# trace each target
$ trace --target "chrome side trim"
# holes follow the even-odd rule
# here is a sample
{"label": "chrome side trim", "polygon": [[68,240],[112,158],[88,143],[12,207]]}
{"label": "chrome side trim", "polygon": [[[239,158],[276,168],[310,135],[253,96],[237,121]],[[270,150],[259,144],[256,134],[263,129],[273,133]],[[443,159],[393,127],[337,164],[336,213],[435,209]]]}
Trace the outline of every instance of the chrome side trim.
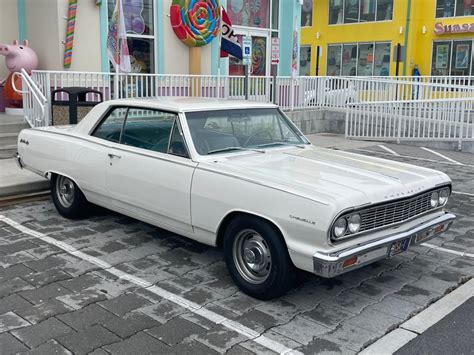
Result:
{"label": "chrome side trim", "polygon": [[[333,277],[369,264],[377,260],[388,257],[388,248],[395,242],[407,238],[411,238],[409,246],[420,244],[413,237],[418,233],[423,232],[444,224],[448,225],[446,229],[442,232],[431,236],[421,241],[423,243],[435,237],[449,229],[456,216],[450,212],[414,227],[379,239],[370,241],[347,248],[344,248],[330,253],[316,252],[313,256],[313,261],[314,273],[320,276],[328,278]],[[345,269],[340,270],[340,263],[355,256],[361,256],[378,249],[387,248],[386,254],[376,259],[372,259],[367,262]]]}

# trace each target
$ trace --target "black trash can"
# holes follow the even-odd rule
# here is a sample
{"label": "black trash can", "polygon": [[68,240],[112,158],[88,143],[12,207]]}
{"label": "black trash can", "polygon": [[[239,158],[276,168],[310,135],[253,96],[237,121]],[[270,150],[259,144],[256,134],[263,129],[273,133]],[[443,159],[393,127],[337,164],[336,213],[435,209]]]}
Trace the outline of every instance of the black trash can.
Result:
{"label": "black trash can", "polygon": [[[103,101],[103,95],[101,91],[83,87],[65,87],[59,89],[53,90],[51,94],[52,120],[52,124],[54,125],[77,124],[90,110],[95,105]],[[96,100],[87,100],[88,97],[94,99]]]}

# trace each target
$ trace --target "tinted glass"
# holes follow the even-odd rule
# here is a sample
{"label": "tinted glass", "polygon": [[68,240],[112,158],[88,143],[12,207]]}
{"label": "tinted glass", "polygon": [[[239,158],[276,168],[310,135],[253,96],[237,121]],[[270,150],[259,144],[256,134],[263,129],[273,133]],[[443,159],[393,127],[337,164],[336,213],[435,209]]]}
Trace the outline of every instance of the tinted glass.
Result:
{"label": "tinted glass", "polygon": [[118,143],[120,141],[120,137],[123,125],[127,112],[127,108],[115,108],[110,111],[107,116],[96,129],[92,135],[92,136],[103,139],[109,141]]}
{"label": "tinted glass", "polygon": [[339,24],[343,22],[343,0],[330,0],[329,5],[329,24]]}
{"label": "tinted glass", "polygon": [[311,62],[311,47],[307,46],[301,46],[300,49],[300,58],[299,75],[302,76],[309,76],[310,74]]}
{"label": "tinted glass", "polygon": [[136,108],[130,108],[127,118],[122,136],[121,143],[127,145],[158,152],[166,153],[168,150],[168,145],[174,120],[177,118],[176,114],[152,110]]}
{"label": "tinted glass", "polygon": [[377,3],[377,16],[376,20],[379,21],[385,21],[392,20],[393,12],[393,0],[378,0]]}
{"label": "tinted glass", "polygon": [[344,15],[344,23],[354,23],[359,21],[359,0],[345,0]]}
{"label": "tinted glass", "polygon": [[341,75],[341,56],[342,46],[340,45],[331,45],[333,46],[328,46],[327,65],[327,75],[332,76],[337,76]]}
{"label": "tinted glass", "polygon": [[474,1],[472,0],[457,0],[456,5],[456,16],[472,16],[474,13]]}
{"label": "tinted glass", "polygon": [[372,76],[373,65],[374,57],[374,48],[373,42],[369,44],[359,44],[358,66],[357,71],[357,76]]}
{"label": "tinted glass", "polygon": [[345,76],[353,76],[357,75],[357,45],[351,45],[345,45],[343,46],[342,61],[342,75]]}
{"label": "tinted glass", "polygon": [[301,9],[301,26],[303,27],[307,27],[312,26],[312,18],[313,4],[313,0],[304,0]]}
{"label": "tinted glass", "polygon": [[390,62],[391,43],[375,43],[374,70],[374,76],[389,76]]}
{"label": "tinted glass", "polygon": [[373,21],[375,20],[376,0],[363,0],[365,1],[361,1],[360,14],[360,22],[366,22]]}

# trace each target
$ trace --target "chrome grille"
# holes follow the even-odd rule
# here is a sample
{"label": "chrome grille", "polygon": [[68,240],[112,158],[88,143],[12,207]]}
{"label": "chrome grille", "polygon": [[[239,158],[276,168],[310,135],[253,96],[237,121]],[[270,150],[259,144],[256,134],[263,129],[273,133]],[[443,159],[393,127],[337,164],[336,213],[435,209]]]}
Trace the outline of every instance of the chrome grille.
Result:
{"label": "chrome grille", "polygon": [[383,204],[370,208],[364,209],[359,212],[361,217],[361,227],[359,232],[362,232],[399,223],[405,221],[422,214],[432,209],[430,202],[431,191],[414,197],[389,203]]}

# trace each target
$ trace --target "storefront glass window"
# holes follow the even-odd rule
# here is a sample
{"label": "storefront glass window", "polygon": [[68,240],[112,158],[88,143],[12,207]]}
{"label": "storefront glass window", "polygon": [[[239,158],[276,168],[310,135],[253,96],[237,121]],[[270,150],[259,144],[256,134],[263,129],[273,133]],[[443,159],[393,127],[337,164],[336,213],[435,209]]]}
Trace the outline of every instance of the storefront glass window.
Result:
{"label": "storefront glass window", "polygon": [[375,43],[374,65],[374,69],[373,76],[389,76],[390,62],[391,43]]}
{"label": "storefront glass window", "polygon": [[270,0],[227,0],[227,13],[233,25],[250,27],[265,28],[270,28]]}
{"label": "storefront glass window", "polygon": [[344,23],[355,23],[359,21],[359,0],[345,0],[344,3]]}
{"label": "storefront glass window", "polygon": [[340,45],[330,45],[329,47],[328,45],[327,64],[327,75],[332,76],[340,76],[341,74],[341,56],[342,46]]}
{"label": "storefront glass window", "polygon": [[154,62],[155,64],[154,55],[154,43],[153,39],[129,37],[127,40],[130,56],[131,54],[131,65],[133,73],[155,73]]}
{"label": "storefront glass window", "polygon": [[472,16],[474,13],[474,1],[472,0],[457,0],[456,5],[456,16]]}
{"label": "storefront glass window", "polygon": [[449,75],[450,64],[451,42],[449,41],[444,41],[442,42],[434,42],[433,46],[432,69],[432,76],[445,76]]}
{"label": "storefront glass window", "polygon": [[343,15],[343,0],[330,0],[329,5],[329,24],[340,24],[342,23]]}
{"label": "storefront glass window", "polygon": [[300,49],[300,58],[299,75],[302,76],[309,76],[310,74],[311,60],[311,47],[309,46],[301,46]]}
{"label": "storefront glass window", "polygon": [[[153,0],[122,0],[122,5],[123,9],[125,26],[127,34],[127,42],[131,59],[132,73],[153,73],[155,69],[154,50],[154,17]],[[108,0],[108,18],[110,22],[116,4],[116,0]]]}
{"label": "storefront glass window", "polygon": [[393,0],[378,0],[377,3],[377,21],[385,21],[392,20],[393,12]]}
{"label": "storefront glass window", "polygon": [[454,41],[452,49],[451,71],[451,75],[456,76],[468,76],[470,72],[471,54],[472,41]]}
{"label": "storefront glass window", "polygon": [[342,57],[342,76],[356,76],[357,74],[357,45],[355,44],[348,44],[350,45],[345,45],[343,46]]}
{"label": "storefront glass window", "polygon": [[474,14],[474,0],[437,0],[436,9],[436,17],[441,18],[445,17],[466,16],[470,16]]}
{"label": "storefront glass window", "polygon": [[[266,76],[267,54],[266,50],[267,42],[267,37],[252,36],[252,60],[251,75],[258,76]],[[229,60],[229,75],[245,75],[245,67],[242,61],[230,55]],[[237,35],[238,38],[241,44],[242,42],[242,35]]]}
{"label": "storefront glass window", "polygon": [[373,21],[375,20],[376,0],[363,0],[361,1],[360,14],[360,22],[364,22]]}
{"label": "storefront glass window", "polygon": [[359,44],[358,56],[357,75],[360,76],[372,76],[373,74],[374,51],[374,47],[373,42],[369,44]]}
{"label": "storefront glass window", "polygon": [[301,9],[301,27],[307,27],[312,26],[312,16],[313,4],[313,0],[304,0]]}

